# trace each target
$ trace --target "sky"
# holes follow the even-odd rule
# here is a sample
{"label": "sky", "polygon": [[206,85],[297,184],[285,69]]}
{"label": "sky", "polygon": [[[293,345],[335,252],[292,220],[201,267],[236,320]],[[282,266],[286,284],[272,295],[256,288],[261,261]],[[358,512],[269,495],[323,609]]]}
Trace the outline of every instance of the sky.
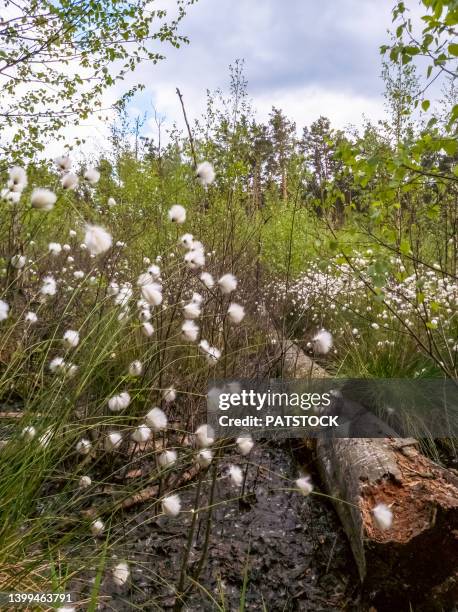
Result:
{"label": "sky", "polygon": [[[146,89],[130,102],[128,112],[133,117],[147,113],[148,119],[143,129],[144,135],[154,136],[156,128],[152,117],[154,107],[159,115],[165,118],[165,129],[170,128],[175,121],[180,129],[185,127],[175,90],[178,86],[184,95],[187,112],[191,120],[205,112],[206,89],[220,88],[227,90],[229,79],[229,65],[237,59],[244,59],[249,96],[260,120],[267,118],[272,106],[280,107],[301,129],[322,115],[328,116],[333,126],[339,128],[349,125],[361,125],[365,116],[375,121],[384,117],[383,83],[380,78],[381,66],[380,45],[389,41],[392,2],[387,0],[199,0],[189,10],[181,26],[181,33],[189,37],[191,43],[178,49],[160,47],[168,58],[156,65],[144,63],[128,81],[123,83],[123,88],[139,81],[145,83]],[[93,144],[104,135],[106,127],[102,123],[92,122],[85,128],[80,128],[81,135],[88,135]],[[108,103],[123,91],[114,89],[107,96]]]}

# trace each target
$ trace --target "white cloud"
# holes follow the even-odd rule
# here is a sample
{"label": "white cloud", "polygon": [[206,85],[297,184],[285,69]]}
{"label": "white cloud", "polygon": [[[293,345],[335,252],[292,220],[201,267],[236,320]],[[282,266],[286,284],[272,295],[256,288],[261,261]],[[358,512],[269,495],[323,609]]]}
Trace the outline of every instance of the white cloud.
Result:
{"label": "white cloud", "polygon": [[258,96],[256,102],[259,117],[264,120],[267,118],[272,106],[282,109],[289,118],[295,121],[299,129],[309,124],[321,116],[325,116],[331,119],[332,127],[343,128],[349,124],[358,126],[362,125],[364,116],[371,119],[384,117],[383,101],[348,92],[327,90],[316,86],[305,86],[286,91]]}
{"label": "white cloud", "polygon": [[[205,111],[206,89],[227,88],[229,78],[228,65],[238,58],[244,58],[249,94],[260,119],[266,119],[273,104],[280,108],[301,127],[325,114],[337,128],[351,123],[361,125],[364,115],[375,121],[384,115],[382,95],[383,85],[379,79],[381,64],[379,45],[387,40],[386,30],[391,23],[390,7],[378,0],[322,0],[318,3],[307,0],[289,0],[285,2],[270,0],[255,3],[251,0],[217,0],[200,0],[190,11],[182,27],[191,40],[190,45],[169,52],[166,61],[154,67],[145,65],[137,75],[148,85],[141,98],[143,105],[136,99],[134,103],[138,110],[152,112],[151,101],[159,113],[167,117],[167,127],[176,121],[179,127],[184,128],[181,109],[175,90],[178,85],[184,95],[187,112],[191,119],[198,117]],[[151,135],[156,128],[150,121]]]}
{"label": "white cloud", "polygon": [[[156,65],[145,62],[117,88],[105,96],[105,105],[113,101],[136,82],[143,82],[147,89],[133,99],[128,108],[129,117],[141,116],[146,110],[149,118],[144,128],[145,135],[151,136],[156,133],[152,106],[167,119],[165,127],[169,129],[174,122],[184,130],[181,108],[175,90],[177,85],[182,91],[190,120],[200,117],[206,108],[206,89],[227,88],[229,77],[228,66],[238,58],[245,58],[248,92],[259,119],[265,120],[273,105],[282,109],[301,128],[324,114],[335,128],[349,124],[362,125],[364,115],[374,121],[384,116],[379,45],[389,40],[387,29],[391,27],[390,4],[379,0],[285,0],[216,0],[199,0],[189,11],[181,26],[181,33],[188,35],[192,43],[177,49],[165,47],[166,60]],[[84,152],[89,154],[103,148],[108,133],[107,124],[92,117],[87,126],[77,128],[76,133],[89,139]]]}

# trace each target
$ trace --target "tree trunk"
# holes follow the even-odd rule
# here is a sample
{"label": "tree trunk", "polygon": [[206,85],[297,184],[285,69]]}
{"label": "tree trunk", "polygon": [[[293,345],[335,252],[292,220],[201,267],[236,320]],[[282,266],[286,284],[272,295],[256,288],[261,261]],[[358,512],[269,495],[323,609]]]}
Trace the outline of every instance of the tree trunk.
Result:
{"label": "tree trunk", "polygon": [[[419,605],[436,593],[443,595],[457,589],[458,565],[458,478],[455,471],[443,468],[419,452],[417,440],[395,437],[380,438],[321,438],[316,441],[317,466],[324,486],[331,498],[349,540],[367,598],[378,611],[408,609],[411,604]],[[283,374],[285,378],[326,378],[330,375],[306,355],[296,345],[284,342],[283,347]],[[373,508],[381,502],[389,506],[394,516],[391,527],[383,531],[374,523]]]}
{"label": "tree trunk", "polygon": [[[327,491],[331,496],[350,543],[366,591],[377,610],[392,609],[396,605],[406,606],[410,603],[422,603],[429,591],[453,576],[458,569],[458,477],[451,471],[443,468],[419,453],[416,440],[399,438],[345,438],[329,440],[317,439],[317,463],[320,475]],[[389,506],[393,514],[392,527],[382,531],[374,522],[372,510],[379,502]]]}

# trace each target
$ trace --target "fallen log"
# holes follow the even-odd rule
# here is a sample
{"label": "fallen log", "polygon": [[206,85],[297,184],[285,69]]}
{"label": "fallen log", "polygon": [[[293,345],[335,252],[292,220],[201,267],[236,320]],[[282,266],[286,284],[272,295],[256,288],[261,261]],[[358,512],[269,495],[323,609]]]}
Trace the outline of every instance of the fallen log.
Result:
{"label": "fallen log", "polygon": [[[349,540],[367,596],[378,610],[422,603],[428,592],[454,575],[458,567],[458,479],[454,473],[438,465],[420,453],[415,440],[398,438],[317,439],[317,465],[322,480],[333,502]],[[374,520],[373,508],[381,502],[389,507],[393,516],[392,527],[381,531]]]}
{"label": "fallen log", "polygon": [[[428,597],[446,584],[448,593],[457,588],[458,550],[458,478],[456,473],[435,463],[420,453],[417,440],[388,435],[382,438],[319,438],[315,446],[317,468],[326,491],[330,496],[349,540],[368,602],[378,610],[400,610],[424,603]],[[284,343],[283,374],[285,378],[326,378],[330,375],[315,363],[296,345]],[[373,508],[381,502],[389,507],[393,516],[392,526],[382,531],[374,521]]]}

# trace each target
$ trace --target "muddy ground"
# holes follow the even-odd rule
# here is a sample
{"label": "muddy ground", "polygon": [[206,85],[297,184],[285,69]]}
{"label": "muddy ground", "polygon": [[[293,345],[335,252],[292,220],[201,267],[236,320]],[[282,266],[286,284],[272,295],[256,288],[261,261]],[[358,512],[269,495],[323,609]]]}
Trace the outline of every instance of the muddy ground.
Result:
{"label": "muddy ground", "polygon": [[[184,604],[183,609],[192,611],[239,610],[243,598],[246,610],[289,611],[314,611],[355,610],[359,608],[360,588],[358,576],[346,538],[332,507],[326,497],[315,494],[305,497],[287,488],[292,486],[286,479],[296,478],[303,467],[294,462],[297,455],[288,446],[278,447],[263,443],[251,452],[243,503],[236,499],[241,490],[231,486],[227,479],[218,480],[214,500],[219,503],[214,510],[207,563]],[[130,586],[121,588],[115,587],[109,577],[104,579],[101,592],[107,598],[99,609],[118,610],[172,610],[175,601],[174,588],[178,582],[181,561],[191,516],[187,513],[175,518],[161,517],[154,521],[151,506],[133,508],[114,529],[113,537],[122,539],[118,557],[127,559],[131,565],[132,576]],[[191,569],[195,570],[201,556],[205,536],[206,512],[201,512],[190,554]],[[180,493],[184,510],[193,506],[196,483]],[[82,575],[75,590],[81,598],[87,597],[92,586],[89,576],[87,582]],[[199,507],[205,507],[210,483],[205,481]],[[227,465],[223,457],[218,470],[223,475]],[[241,467],[247,462],[240,460]]]}

